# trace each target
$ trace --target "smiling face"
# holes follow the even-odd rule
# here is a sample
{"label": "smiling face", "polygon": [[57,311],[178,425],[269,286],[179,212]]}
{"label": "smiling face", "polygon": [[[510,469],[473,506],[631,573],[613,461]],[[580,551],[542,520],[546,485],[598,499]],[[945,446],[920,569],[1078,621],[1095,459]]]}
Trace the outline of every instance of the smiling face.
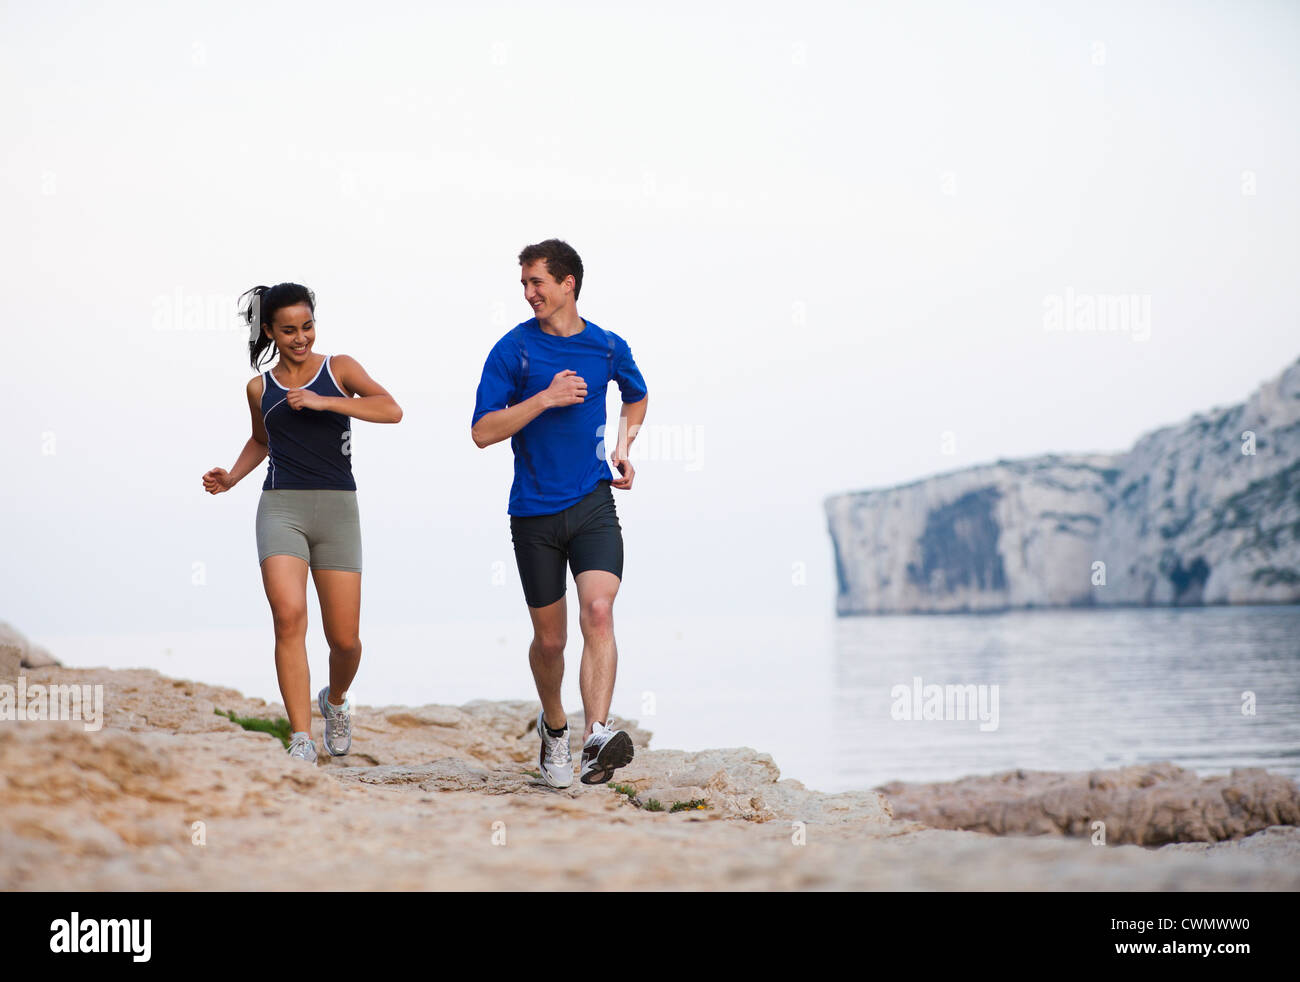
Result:
{"label": "smiling face", "polygon": [[563,281],[557,282],[549,271],[547,260],[539,259],[521,267],[521,281],[526,299],[538,319],[545,319],[551,317],[567,308],[572,308],[575,303],[574,293],[575,279],[572,275],[566,276]]}
{"label": "smiling face", "polygon": [[303,365],[309,359],[314,341],[314,313],[310,305],[302,303],[280,308],[275,312],[270,329],[264,325],[263,329],[277,346],[281,363]]}

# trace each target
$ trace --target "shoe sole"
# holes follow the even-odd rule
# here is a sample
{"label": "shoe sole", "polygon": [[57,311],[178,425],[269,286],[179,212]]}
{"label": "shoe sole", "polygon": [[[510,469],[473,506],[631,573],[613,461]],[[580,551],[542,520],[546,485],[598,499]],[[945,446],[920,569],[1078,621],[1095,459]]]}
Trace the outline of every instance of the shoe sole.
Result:
{"label": "shoe sole", "polygon": [[[328,727],[329,716],[326,707],[326,702],[328,689],[324,689],[318,695],[318,707]],[[336,754],[330,746],[327,738],[321,741],[330,755],[335,757],[346,756],[350,751],[351,739],[349,735],[348,746],[342,751]]]}
{"label": "shoe sole", "polygon": [[634,752],[632,741],[625,731],[618,731],[600,749],[590,770],[580,778],[583,784],[603,784],[608,782],[616,769],[627,766],[633,758]]}

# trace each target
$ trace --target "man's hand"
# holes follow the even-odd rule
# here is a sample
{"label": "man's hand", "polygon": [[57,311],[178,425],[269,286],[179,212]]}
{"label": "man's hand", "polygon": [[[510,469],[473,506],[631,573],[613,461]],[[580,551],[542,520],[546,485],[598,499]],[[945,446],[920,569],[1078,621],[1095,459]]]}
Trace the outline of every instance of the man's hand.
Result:
{"label": "man's hand", "polygon": [[318,409],[322,407],[324,397],[310,390],[304,388],[290,389],[285,399],[293,410],[307,409]]}
{"label": "man's hand", "polygon": [[627,490],[631,488],[635,474],[635,470],[627,456],[626,451],[620,451],[616,449],[611,456],[611,461],[621,476],[611,482],[612,487]]}
{"label": "man's hand", "polygon": [[551,383],[545,391],[544,400],[548,408],[568,406],[584,402],[587,395],[587,386],[585,380],[572,370],[563,370],[555,374]]}
{"label": "man's hand", "polygon": [[205,490],[214,495],[229,490],[234,484],[228,472],[223,468],[218,467],[212,469],[203,475],[203,485]]}

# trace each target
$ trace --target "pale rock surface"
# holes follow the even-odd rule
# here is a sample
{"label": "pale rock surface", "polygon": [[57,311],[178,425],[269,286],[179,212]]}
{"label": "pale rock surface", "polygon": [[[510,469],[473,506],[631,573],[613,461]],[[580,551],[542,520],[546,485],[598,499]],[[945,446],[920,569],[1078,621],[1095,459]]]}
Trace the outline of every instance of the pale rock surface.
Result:
{"label": "pale rock surface", "polygon": [[935,828],[960,829],[1000,835],[1032,835],[1061,834],[1091,838],[1094,822],[1102,822],[1108,844],[1164,845],[1170,843],[1208,843],[1245,837],[1274,827],[1300,825],[1300,787],[1286,778],[1260,769],[1234,769],[1230,776],[1204,777],[1168,762],[1086,772],[1064,773],[1019,770],[934,784],[889,783],[876,789],[887,796],[897,817],[915,820]]}
{"label": "pale rock surface", "polygon": [[[6,621],[0,621],[0,680],[10,679],[18,675],[18,668],[34,668],[55,666],[60,664],[47,649],[30,643],[24,635]],[[12,663],[15,656],[19,665],[15,668]]]}
{"label": "pale rock surface", "polygon": [[[1049,836],[1025,838],[933,829],[892,816],[888,799],[874,790],[825,795],[781,776],[771,757],[748,748],[696,751],[648,750],[649,734],[630,724],[638,757],[615,778],[640,790],[707,800],[706,811],[648,812],[608,786],[549,789],[536,774],[535,703],[478,701],[461,706],[357,707],[352,755],[312,765],[290,760],[277,739],[244,730],[213,710],[274,719],[283,708],[225,690],[152,672],[48,668],[28,672],[31,683],[105,685],[105,726],[90,733],[78,722],[5,722],[0,729],[0,889],[9,890],[661,889],[1300,890],[1300,869],[1278,857],[1295,857],[1294,828],[1268,830],[1221,849],[1094,847],[1085,840]],[[575,750],[581,729],[577,713],[570,715]]]}

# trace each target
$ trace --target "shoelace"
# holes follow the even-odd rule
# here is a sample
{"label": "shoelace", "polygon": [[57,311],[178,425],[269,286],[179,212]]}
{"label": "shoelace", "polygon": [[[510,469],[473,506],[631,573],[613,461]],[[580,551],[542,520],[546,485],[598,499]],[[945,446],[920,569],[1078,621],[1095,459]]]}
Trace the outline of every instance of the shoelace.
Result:
{"label": "shoelace", "polygon": [[344,738],[350,737],[350,714],[346,706],[342,709],[337,710],[329,718],[335,729],[335,737]]}
{"label": "shoelace", "polygon": [[289,755],[294,756],[305,752],[311,742],[308,738],[297,737],[292,740],[289,750]]}
{"label": "shoelace", "polygon": [[548,733],[549,746],[548,759],[550,763],[559,766],[567,764],[571,759],[568,743],[568,730],[566,726],[565,732],[559,737],[551,737]]}
{"label": "shoelace", "polygon": [[614,731],[608,724],[608,718],[605,724],[598,722],[594,722],[592,733],[588,740],[595,738],[593,742],[584,746],[584,750],[588,755],[593,756],[598,752]]}

